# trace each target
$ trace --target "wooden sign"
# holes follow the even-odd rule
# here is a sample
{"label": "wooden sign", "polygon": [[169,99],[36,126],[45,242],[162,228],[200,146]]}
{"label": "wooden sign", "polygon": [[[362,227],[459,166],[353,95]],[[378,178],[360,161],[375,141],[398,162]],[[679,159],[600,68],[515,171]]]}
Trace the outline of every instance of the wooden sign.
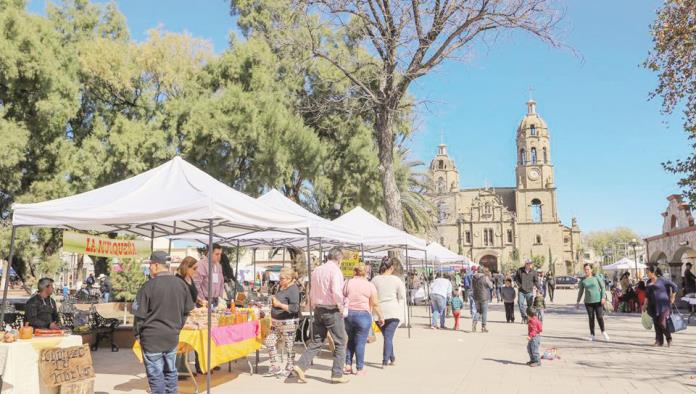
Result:
{"label": "wooden sign", "polygon": [[85,344],[86,345],[63,348],[54,348],[42,349],[39,358],[39,371],[42,381],[46,386],[53,387],[59,386],[67,383],[71,383],[93,378],[95,375],[93,367],[89,345]]}
{"label": "wooden sign", "polygon": [[89,379],[85,380],[71,383],[67,383],[60,386],[60,394],[94,394],[94,379]]}

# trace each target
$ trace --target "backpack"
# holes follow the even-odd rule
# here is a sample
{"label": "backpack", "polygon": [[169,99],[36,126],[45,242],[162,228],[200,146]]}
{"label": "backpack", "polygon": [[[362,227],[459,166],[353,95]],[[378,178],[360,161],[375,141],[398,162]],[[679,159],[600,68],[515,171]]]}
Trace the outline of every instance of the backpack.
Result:
{"label": "backpack", "polygon": [[462,286],[466,289],[470,289],[472,284],[472,275],[470,274],[466,274],[462,280]]}

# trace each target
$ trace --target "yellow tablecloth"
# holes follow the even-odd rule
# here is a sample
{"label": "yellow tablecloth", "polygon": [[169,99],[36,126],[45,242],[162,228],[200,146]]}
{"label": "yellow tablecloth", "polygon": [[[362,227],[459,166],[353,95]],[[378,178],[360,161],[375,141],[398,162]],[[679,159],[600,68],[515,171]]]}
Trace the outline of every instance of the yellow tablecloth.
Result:
{"label": "yellow tablecloth", "polygon": [[[258,337],[231,344],[219,346],[211,338],[211,366],[215,367],[220,365],[246,356],[261,348],[262,341],[262,337],[260,333]],[[183,329],[180,333],[179,339],[178,352],[183,353],[193,351],[197,351],[201,370],[206,373],[209,368],[207,364],[207,329],[189,330],[191,329]],[[140,362],[142,362],[142,352],[139,341],[136,341],[133,347],[133,351]],[[261,326],[263,328],[263,320]]]}
{"label": "yellow tablecloth", "polygon": [[82,337],[78,335],[70,335],[72,336],[58,337],[34,338],[30,340],[21,340],[11,343],[0,343],[0,359],[4,358],[4,364],[0,361],[0,370],[3,380],[2,394],[10,393],[27,394],[34,394],[55,393],[59,392],[59,387],[51,388],[41,384],[38,369],[38,362],[39,354],[41,349],[58,347],[62,348],[82,345]]}

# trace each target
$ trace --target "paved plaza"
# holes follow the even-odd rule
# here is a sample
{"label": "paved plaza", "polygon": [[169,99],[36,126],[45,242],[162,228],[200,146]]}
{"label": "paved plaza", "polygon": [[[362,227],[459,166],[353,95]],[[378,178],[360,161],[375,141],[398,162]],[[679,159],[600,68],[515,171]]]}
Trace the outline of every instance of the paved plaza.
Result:
{"label": "paved plaza", "polygon": [[[576,310],[574,306],[576,290],[560,290],[555,304],[549,304],[545,318],[542,348],[557,347],[561,359],[544,362],[540,368],[526,367],[526,325],[505,323],[503,305],[493,302],[489,316],[489,333],[469,333],[471,323],[467,309],[462,324],[464,331],[427,329],[427,310],[422,306],[413,308],[415,317],[410,340],[406,329],[400,329],[395,338],[398,366],[381,369],[381,336],[375,343],[367,345],[366,376],[353,377],[347,385],[329,385],[331,359],[328,351],[321,354],[309,371],[307,384],[299,384],[291,377],[285,385],[281,380],[261,376],[267,367],[266,356],[262,350],[258,375],[249,375],[247,364],[242,361],[232,364],[232,373],[227,373],[227,365],[213,375],[213,393],[242,392],[267,392],[280,389],[285,393],[585,393],[658,393],[696,392],[696,326],[675,335],[672,348],[652,348],[653,332],[643,329],[638,314],[613,314],[606,319],[610,342],[589,342],[587,320],[584,309]],[[102,349],[93,354],[97,377],[95,391],[102,393],[145,393],[146,384],[145,371],[128,348],[115,353]],[[193,393],[191,382],[181,381],[180,392]],[[205,387],[205,376],[199,378],[202,392]]]}

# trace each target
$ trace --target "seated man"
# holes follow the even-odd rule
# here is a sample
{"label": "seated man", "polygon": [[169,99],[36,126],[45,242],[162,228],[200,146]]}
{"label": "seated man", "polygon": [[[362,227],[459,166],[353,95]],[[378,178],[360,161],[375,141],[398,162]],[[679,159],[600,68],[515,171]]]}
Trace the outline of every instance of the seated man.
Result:
{"label": "seated man", "polygon": [[34,328],[47,329],[59,329],[57,307],[55,302],[51,297],[53,290],[53,279],[49,278],[41,278],[38,282],[38,293],[31,297],[25,304],[25,321]]}

